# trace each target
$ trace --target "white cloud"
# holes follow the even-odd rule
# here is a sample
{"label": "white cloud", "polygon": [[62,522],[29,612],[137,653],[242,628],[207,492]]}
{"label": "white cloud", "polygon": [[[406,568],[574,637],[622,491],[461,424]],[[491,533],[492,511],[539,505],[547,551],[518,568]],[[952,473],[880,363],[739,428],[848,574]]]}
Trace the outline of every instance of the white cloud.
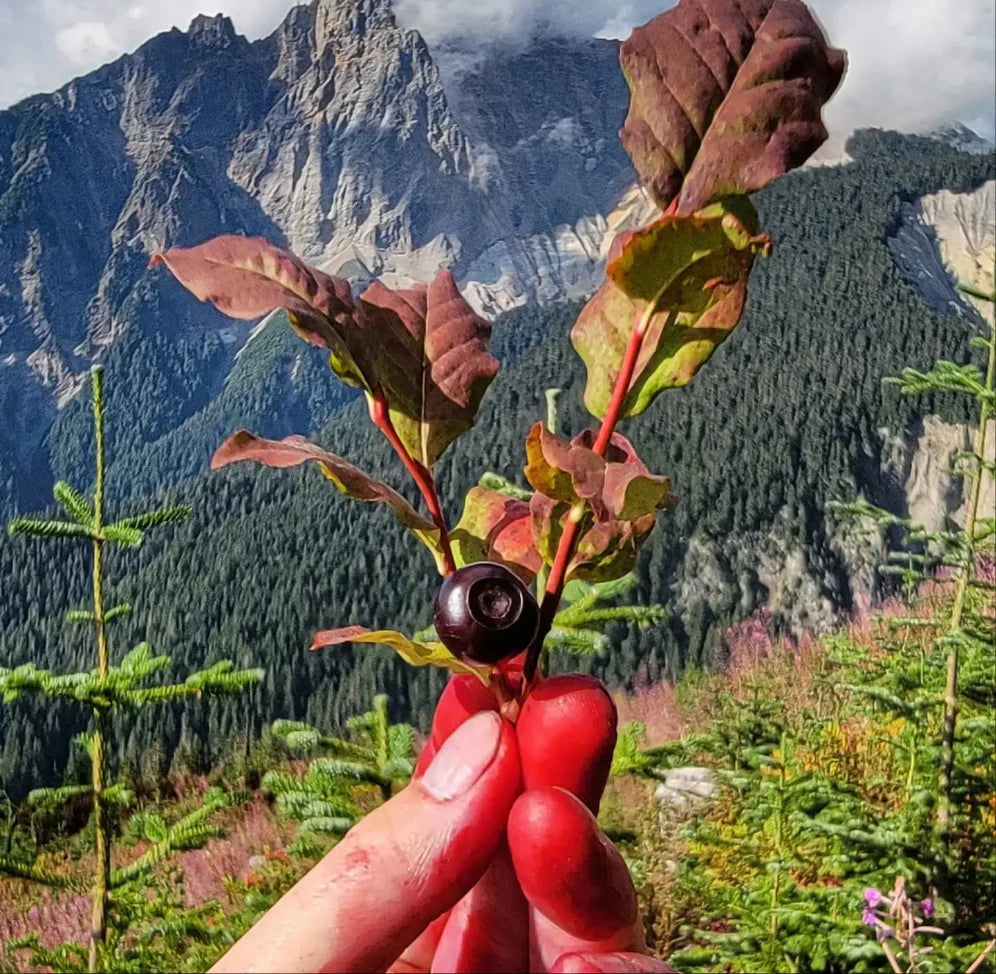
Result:
{"label": "white cloud", "polygon": [[106,24],[98,21],[81,21],[56,32],[54,39],[56,47],[71,63],[85,69],[121,52],[121,47],[113,38]]}
{"label": "white cloud", "polygon": [[[809,0],[835,45],[848,49],[850,66],[842,87],[828,109],[828,121],[835,136],[861,126],[889,127],[919,132],[958,119],[991,139],[996,135],[996,97],[992,81],[996,67],[996,0],[909,0]],[[239,30],[252,38],[263,36],[277,25],[295,0],[4,0],[0,0],[0,105],[9,104],[34,91],[49,90],[139,44],[154,33],[176,26],[184,29],[197,13],[227,12]],[[645,22],[673,0],[420,0],[394,0],[399,22],[420,29],[431,43],[455,34],[484,38],[522,36],[544,25],[576,35],[625,36],[635,24]]]}

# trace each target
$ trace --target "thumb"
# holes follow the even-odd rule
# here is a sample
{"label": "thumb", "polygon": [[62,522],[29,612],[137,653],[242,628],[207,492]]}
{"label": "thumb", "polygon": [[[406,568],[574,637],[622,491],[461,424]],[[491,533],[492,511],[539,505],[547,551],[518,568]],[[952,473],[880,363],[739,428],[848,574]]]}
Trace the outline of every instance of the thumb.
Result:
{"label": "thumb", "polygon": [[301,880],[215,965],[212,972],[283,972],[297,974],[385,970],[432,920],[455,905],[484,874],[502,838],[508,814],[519,789],[519,757],[514,729],[493,712],[485,711],[470,718],[444,742],[423,776],[363,819],[326,857]]}

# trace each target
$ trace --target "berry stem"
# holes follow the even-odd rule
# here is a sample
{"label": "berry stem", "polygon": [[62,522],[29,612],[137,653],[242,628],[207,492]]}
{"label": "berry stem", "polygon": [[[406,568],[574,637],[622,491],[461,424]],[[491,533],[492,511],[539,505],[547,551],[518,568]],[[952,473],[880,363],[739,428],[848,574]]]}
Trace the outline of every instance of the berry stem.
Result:
{"label": "berry stem", "polygon": [[413,457],[400,439],[392,423],[387,402],[383,395],[379,394],[368,398],[369,413],[372,421],[383,433],[399,457],[423,496],[432,520],[439,529],[444,568],[443,575],[448,576],[456,572],[456,565],[442,507],[431,471]]}
{"label": "berry stem", "polygon": [[[548,576],[540,611],[540,620],[536,638],[528,653],[524,668],[524,695],[528,693],[535,674],[543,643],[552,626],[562,596],[570,561],[573,556],[586,509],[585,502],[579,502],[572,507],[567,516],[556,554]],[[593,450],[597,456],[605,456],[631,385],[636,366],[646,333],[654,316],[658,311],[659,295],[636,317],[608,408],[605,413]]]}

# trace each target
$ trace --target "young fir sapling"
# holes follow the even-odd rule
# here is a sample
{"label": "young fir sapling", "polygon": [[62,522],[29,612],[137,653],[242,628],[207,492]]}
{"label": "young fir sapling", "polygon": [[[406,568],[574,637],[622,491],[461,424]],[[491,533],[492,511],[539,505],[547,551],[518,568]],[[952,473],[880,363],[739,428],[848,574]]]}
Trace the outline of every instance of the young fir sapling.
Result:
{"label": "young fir sapling", "polygon": [[[483,482],[469,491],[456,527],[450,526],[437,493],[434,468],[442,453],[475,422],[479,405],[499,366],[488,350],[491,326],[468,306],[447,269],[428,284],[395,291],[377,281],[356,299],[348,282],[324,273],[262,239],[225,235],[191,248],[171,248],[156,256],[189,291],[232,317],[249,320],[282,308],[300,337],[329,351],[331,368],[341,380],[363,391],[371,420],[386,437],[425,500],[426,517],[397,492],[347,461],[296,435],[277,442],[238,431],[214,455],[212,468],[247,459],[282,468],[313,461],[340,491],[356,499],[384,504],[426,545],[444,579],[480,561],[502,566],[525,585],[536,584],[539,604],[536,631],[505,646],[526,654],[494,665],[494,653],[454,652],[450,636],[422,641],[394,632],[351,626],[317,634],[313,648],[361,642],[388,644],[410,663],[473,673],[495,690],[511,718],[531,687],[569,582],[608,583],[630,574],[657,516],[675,504],[667,477],[651,474],[617,424],[646,410],[659,394],[689,382],[741,320],[754,259],[771,252],[749,195],[805,161],[827,138],[820,112],[841,81],[846,55],[830,46],[802,0],[680,0],[677,6],[634,31],[619,53],[632,98],[621,138],[646,191],[661,213],[651,224],[615,238],[608,260],[605,282],[584,308],[570,336],[588,371],[583,403],[601,425],[569,438],[538,422],[527,435],[525,476],[532,490],[517,498]],[[516,607],[522,592],[509,586],[489,610]]]}
{"label": "young fir sapling", "polygon": [[[0,874],[29,880],[57,889],[89,889],[92,904],[91,937],[86,949],[85,970],[97,971],[127,933],[128,917],[116,930],[110,913],[130,884],[147,879],[158,864],[177,851],[198,847],[219,831],[206,821],[216,812],[240,798],[212,788],[198,808],[169,825],[158,816],[138,814],[149,849],[128,864],[113,869],[112,854],[115,826],[121,810],[134,804],[134,795],[123,781],[110,781],[112,744],[123,718],[140,710],[191,697],[235,695],[264,677],[261,669],[236,670],[230,660],[219,661],[177,683],[149,683],[150,678],[170,668],[170,657],[154,656],[148,643],[141,642],[112,664],[112,633],[115,623],[131,614],[131,604],[106,605],[105,559],[108,547],[136,548],[142,544],[147,532],[185,520],[191,513],[187,506],[166,507],[108,522],[105,500],[106,468],[103,368],[95,365],[90,376],[95,438],[95,475],[93,496],[86,496],[63,481],[55,484],[53,493],[69,520],[17,518],[9,523],[10,535],[83,543],[92,549],[92,606],[67,612],[66,623],[93,627],[97,667],[89,671],[61,674],[39,669],[31,662],[9,669],[0,666],[0,700],[9,703],[27,695],[51,701],[73,701],[90,715],[91,729],[75,738],[90,759],[91,782],[32,790],[28,797],[28,805],[53,809],[84,797],[91,803],[95,838],[94,859],[91,876],[58,874],[7,851],[0,854]],[[38,964],[50,966],[35,937],[28,937],[22,945],[33,948]],[[76,962],[85,949],[70,944],[65,951]]]}

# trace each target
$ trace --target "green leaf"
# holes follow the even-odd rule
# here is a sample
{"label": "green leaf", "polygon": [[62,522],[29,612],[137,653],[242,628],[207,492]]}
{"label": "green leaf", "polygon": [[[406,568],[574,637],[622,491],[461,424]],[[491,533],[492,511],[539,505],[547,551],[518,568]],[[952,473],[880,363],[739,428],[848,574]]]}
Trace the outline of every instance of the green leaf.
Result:
{"label": "green leaf", "polygon": [[804,4],[796,0],[757,0],[748,4],[734,0],[713,0],[709,3],[682,0],[676,6],[635,30],[620,50],[620,64],[630,86],[631,104],[620,138],[642,180],[659,206],[665,208],[677,197],[679,212],[690,213],[722,196],[758,191],[779,175],[802,164],[828,137],[819,113],[841,81],[846,61],[844,52],[828,47],[820,28]]}
{"label": "green leaf", "polygon": [[489,681],[490,668],[465,663],[451,654],[442,643],[417,643],[400,633],[388,630],[372,631],[360,626],[351,626],[317,633],[314,637],[311,649],[315,650],[347,643],[373,643],[390,647],[406,662],[415,666],[430,665],[448,669],[455,673],[469,673],[475,675],[486,685]]}
{"label": "green leaf", "polygon": [[534,579],[542,563],[534,544],[530,524],[530,504],[512,498],[503,493],[484,487],[473,487],[467,494],[461,519],[450,534],[455,558],[458,566],[484,561],[497,562],[506,566],[528,584]]}
{"label": "green leaf", "polygon": [[746,299],[748,277],[756,254],[767,255],[771,247],[766,237],[756,235],[757,217],[748,199],[741,197],[726,200],[690,217],[666,216],[640,231],[621,234],[614,242],[607,269],[607,280],[582,311],[571,332],[572,343],[588,369],[583,403],[595,417],[605,416],[635,327],[645,331],[620,418],[641,414],[663,390],[687,385],[740,321]]}
{"label": "green leaf", "polygon": [[279,441],[260,438],[244,430],[237,432],[218,448],[211,460],[211,469],[219,469],[231,463],[252,460],[274,468],[294,467],[309,461],[317,463],[323,474],[346,496],[366,502],[382,503],[391,508],[400,523],[414,533],[430,550],[438,565],[442,564],[438,528],[415,511],[406,499],[396,491],[373,478],[344,459],[325,450],[301,436],[291,436]]}
{"label": "green leaf", "polygon": [[58,481],[53,488],[53,494],[55,499],[76,522],[88,528],[92,528],[94,517],[92,506],[86,498],[64,481]]}

